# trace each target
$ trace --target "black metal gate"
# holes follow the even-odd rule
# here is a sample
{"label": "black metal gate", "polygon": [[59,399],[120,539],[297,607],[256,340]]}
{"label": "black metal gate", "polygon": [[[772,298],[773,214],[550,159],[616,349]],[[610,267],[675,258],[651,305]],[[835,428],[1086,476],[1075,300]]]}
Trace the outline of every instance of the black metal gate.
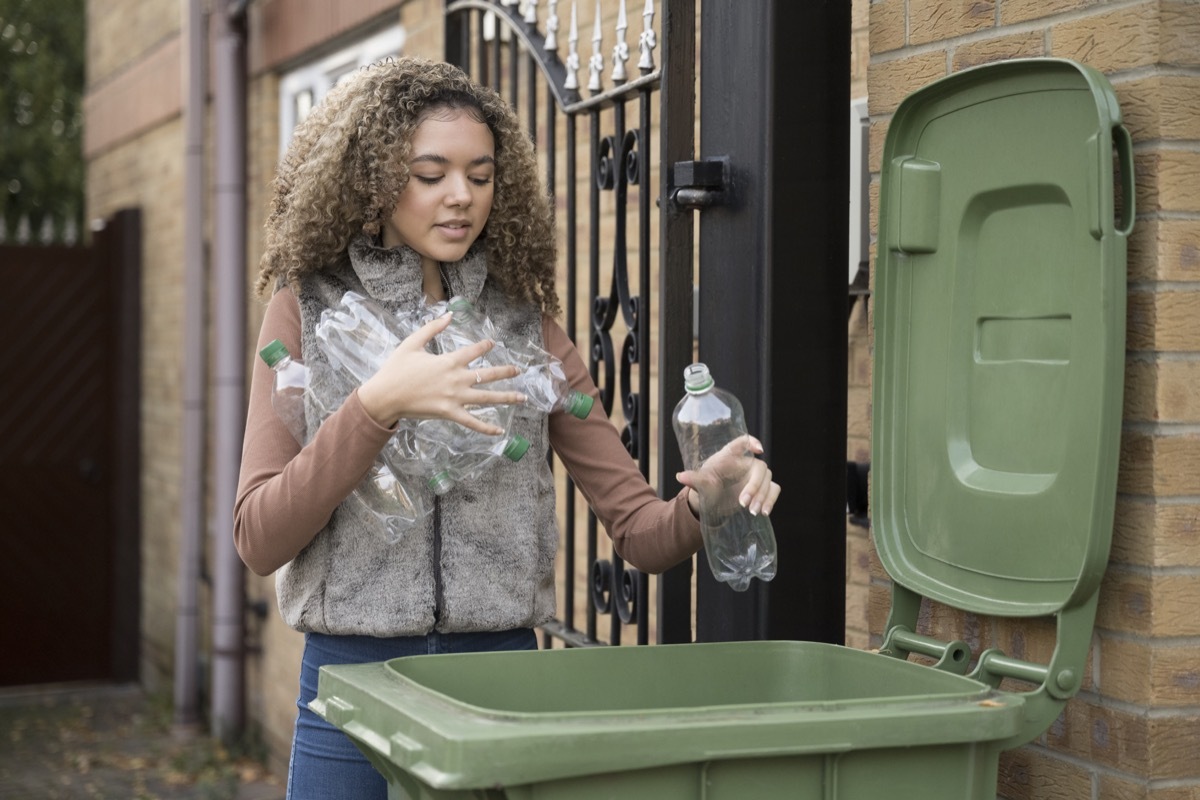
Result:
{"label": "black metal gate", "polygon": [[[782,0],[704,0],[699,21],[696,0],[646,0],[593,2],[520,0],[446,0],[446,57],[509,98],[536,141],[557,210],[567,331],[587,355],[607,413],[614,416],[630,454],[665,497],[680,489],[673,476],[682,467],[668,419],[682,392],[682,369],[698,355],[712,367],[718,382],[737,393],[787,497],[773,517],[780,546],[780,576],[739,596],[687,562],[651,581],[611,553],[565,477],[560,618],[544,627],[545,645],[619,644],[630,625],[638,643],[787,637],[841,642],[844,614],[846,387],[846,270],[848,193],[849,3]],[[699,61],[702,143],[711,157],[697,158],[697,30],[706,46]],[[701,210],[699,269],[693,218]]]}

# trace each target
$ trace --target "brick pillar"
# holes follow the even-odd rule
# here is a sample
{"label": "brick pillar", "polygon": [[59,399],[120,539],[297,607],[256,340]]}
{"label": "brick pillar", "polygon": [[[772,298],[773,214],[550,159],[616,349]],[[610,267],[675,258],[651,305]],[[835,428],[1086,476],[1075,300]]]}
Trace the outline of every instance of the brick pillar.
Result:
{"label": "brick pillar", "polygon": [[[871,118],[872,226],[876,226],[881,148],[892,113],[907,93],[949,72],[1000,59],[1041,55],[1073,59],[1105,72],[1116,89],[1135,147],[1138,218],[1129,248],[1128,346],[1123,441],[1118,503],[1110,565],[1103,585],[1089,673],[1082,691],[1040,740],[1003,756],[999,795],[1014,800],[1195,800],[1200,797],[1200,432],[1200,2],[1189,0],[1102,3],[1095,0],[878,0],[870,4],[870,61],[868,85]],[[983,619],[931,607],[922,622],[930,632],[960,635],[974,646],[995,646],[1032,660],[1045,660],[1053,639],[1052,627]],[[850,563],[851,583],[871,581],[868,620],[871,644],[877,645],[886,614],[888,588],[871,557],[861,555]]]}

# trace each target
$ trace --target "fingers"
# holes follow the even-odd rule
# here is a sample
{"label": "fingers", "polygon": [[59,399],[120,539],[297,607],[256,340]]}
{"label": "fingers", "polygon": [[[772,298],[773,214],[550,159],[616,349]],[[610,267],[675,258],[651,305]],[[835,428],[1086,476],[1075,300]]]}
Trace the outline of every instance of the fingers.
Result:
{"label": "fingers", "polygon": [[504,429],[496,425],[488,423],[471,414],[464,409],[460,408],[448,414],[446,418],[463,426],[474,431],[487,435],[500,435],[504,433]]}
{"label": "fingers", "polygon": [[760,513],[769,514],[780,491],[780,487],[771,480],[772,473],[765,463],[757,460],[748,475],[747,481],[739,496],[739,503],[750,511],[753,516]]}
{"label": "fingers", "polygon": [[413,349],[423,349],[441,332],[449,325],[452,319],[452,313],[448,312],[423,325],[402,341],[399,347]]}
{"label": "fingers", "polygon": [[525,394],[513,391],[503,391],[481,390],[471,396],[467,405],[476,406],[517,405],[525,403],[527,398]]}
{"label": "fingers", "polygon": [[[465,370],[470,384],[482,386],[494,382],[513,378],[521,373],[517,367],[508,365],[502,366],[473,368],[468,361]],[[518,402],[510,400],[505,402]]]}
{"label": "fingers", "polygon": [[456,349],[447,354],[457,363],[466,366],[480,358],[494,347],[494,342],[490,340],[482,340]]}

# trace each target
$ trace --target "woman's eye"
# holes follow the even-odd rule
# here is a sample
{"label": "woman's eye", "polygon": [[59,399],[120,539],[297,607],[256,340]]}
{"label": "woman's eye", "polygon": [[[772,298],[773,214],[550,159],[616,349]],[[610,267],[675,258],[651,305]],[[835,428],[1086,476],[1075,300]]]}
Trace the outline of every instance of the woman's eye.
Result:
{"label": "woman's eye", "polygon": [[430,176],[414,175],[413,177],[421,183],[427,185],[435,185],[441,180],[441,176]]}
{"label": "woman's eye", "polygon": [[472,177],[471,180],[473,183],[479,186],[486,186],[492,182],[492,177],[488,176],[489,177]]}

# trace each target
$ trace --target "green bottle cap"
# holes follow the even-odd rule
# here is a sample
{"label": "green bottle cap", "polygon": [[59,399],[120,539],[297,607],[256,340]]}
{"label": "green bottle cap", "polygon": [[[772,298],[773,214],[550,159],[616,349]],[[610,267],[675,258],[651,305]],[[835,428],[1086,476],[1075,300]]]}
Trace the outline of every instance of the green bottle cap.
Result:
{"label": "green bottle cap", "polygon": [[275,339],[270,343],[260,350],[260,355],[266,364],[272,368],[284,358],[289,357],[290,353],[286,347],[279,339]]}
{"label": "green bottle cap", "polygon": [[515,434],[514,433],[504,448],[503,455],[511,461],[516,462],[520,460],[528,450],[530,446],[530,442],[522,436]]}
{"label": "green bottle cap", "polygon": [[448,469],[439,472],[433,476],[428,481],[428,486],[435,494],[440,495],[444,494],[455,486],[455,480]]}
{"label": "green bottle cap", "polygon": [[471,311],[474,307],[470,300],[461,296],[455,296],[448,301],[448,309],[453,312]]}
{"label": "green bottle cap", "polygon": [[594,400],[591,396],[577,390],[571,389],[568,393],[564,401],[564,407],[567,412],[580,419],[587,419],[594,404]]}

